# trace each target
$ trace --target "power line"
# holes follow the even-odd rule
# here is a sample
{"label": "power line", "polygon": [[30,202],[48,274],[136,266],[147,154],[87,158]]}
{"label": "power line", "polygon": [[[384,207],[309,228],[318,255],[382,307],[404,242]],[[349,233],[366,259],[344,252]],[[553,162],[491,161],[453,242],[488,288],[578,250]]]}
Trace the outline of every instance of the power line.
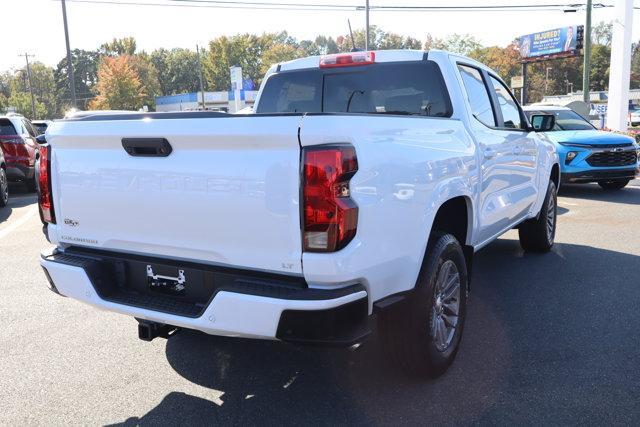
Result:
{"label": "power line", "polygon": [[[236,9],[281,10],[337,11],[363,11],[365,7],[359,4],[353,4],[280,2],[268,1],[262,2],[243,0],[164,0],[149,2],[143,2],[139,0],[67,0],[65,1],[76,3],[133,6],[176,7],[201,8]],[[370,6],[370,10],[392,12],[436,12],[443,11],[447,12],[466,11],[557,11],[573,8],[580,8],[585,7],[587,3],[554,3],[537,5],[530,4],[474,5],[440,6],[388,5]],[[614,6],[602,3],[593,4],[593,8],[606,8]]]}

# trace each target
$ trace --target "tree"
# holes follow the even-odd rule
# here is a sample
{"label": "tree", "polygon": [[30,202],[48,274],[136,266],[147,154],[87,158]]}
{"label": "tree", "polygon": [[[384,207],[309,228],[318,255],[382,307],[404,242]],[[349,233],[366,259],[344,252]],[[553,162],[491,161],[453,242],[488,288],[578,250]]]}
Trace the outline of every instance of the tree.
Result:
{"label": "tree", "polygon": [[199,91],[198,61],[196,52],[186,49],[175,48],[171,50],[159,49],[152,52],[150,56],[150,60],[158,72],[158,81],[162,95],[170,95],[179,93]]}
{"label": "tree", "polygon": [[290,44],[276,44],[265,50],[261,62],[262,66],[261,71],[261,75],[264,76],[271,65],[305,56],[304,52],[303,52]]}
{"label": "tree", "polygon": [[143,53],[135,56],[128,56],[131,60],[132,65],[141,83],[141,90],[145,95],[143,99],[143,105],[145,105],[152,109],[155,109],[155,97],[161,95],[158,72],[147,54]]}
{"label": "tree", "polygon": [[607,23],[601,22],[592,28],[592,43],[611,47],[612,37],[612,28],[613,26],[611,22]]}
{"label": "tree", "polygon": [[98,72],[98,82],[96,86],[97,97],[89,103],[89,109],[104,109],[137,110],[142,107],[147,96],[137,73],[133,58],[129,54],[116,57],[112,57],[106,56],[102,58]]}
{"label": "tree", "polygon": [[44,103],[38,100],[35,100],[36,117],[33,117],[31,99],[30,94],[26,92],[15,92],[7,99],[7,106],[14,107],[17,113],[23,115],[32,120],[38,118],[53,117],[48,115],[47,108]]}
{"label": "tree", "polygon": [[104,55],[110,56],[114,56],[125,55],[132,56],[136,54],[137,43],[134,37],[125,37],[119,39],[115,38],[111,41],[105,43],[100,46],[100,52]]}
{"label": "tree", "polygon": [[496,46],[484,47],[477,48],[468,53],[470,57],[480,62],[485,64],[497,72],[505,81],[509,82],[512,77],[520,74],[521,70],[520,55],[514,43],[504,48]]}
{"label": "tree", "polygon": [[318,36],[315,40],[304,40],[299,43],[299,48],[303,56],[322,55],[338,53],[339,49],[337,42],[333,38],[329,37],[322,36]]}
{"label": "tree", "polygon": [[482,44],[473,36],[468,34],[452,34],[443,39],[439,38],[435,38],[429,33],[423,47],[425,50],[440,49],[467,56],[472,52],[481,48],[482,48]]}
{"label": "tree", "polygon": [[263,77],[262,71],[263,67],[262,60],[264,52],[272,46],[277,35],[271,34],[263,34],[259,36],[248,34],[242,34],[230,37],[222,36],[211,41],[203,61],[204,74],[212,90],[229,90],[231,86],[229,67],[234,66],[240,66],[243,71],[243,76],[253,82],[258,87]]}
{"label": "tree", "polygon": [[[394,33],[385,32],[377,26],[371,25],[370,32],[369,49],[373,50],[384,49],[420,49],[421,43],[417,40],[411,37],[407,37]],[[339,52],[349,52],[354,48],[350,34],[338,37],[336,41]],[[355,48],[364,49],[365,43],[366,33],[364,29],[356,29],[353,33],[353,38],[355,42]]]}
{"label": "tree", "polygon": [[[73,68],[76,95],[78,102],[78,107],[83,107],[94,96],[93,91],[94,87],[97,82],[97,74],[100,61],[100,55],[98,51],[90,51],[78,49],[74,49],[71,53],[71,61]],[[54,72],[54,77],[56,86],[57,108],[57,115],[60,116],[71,107],[72,101],[69,86],[67,60],[65,56],[58,64]]]}
{"label": "tree", "polygon": [[601,90],[607,90],[608,88],[610,65],[611,49],[609,46],[597,44],[592,45],[591,59],[590,80],[590,90],[600,91]]}

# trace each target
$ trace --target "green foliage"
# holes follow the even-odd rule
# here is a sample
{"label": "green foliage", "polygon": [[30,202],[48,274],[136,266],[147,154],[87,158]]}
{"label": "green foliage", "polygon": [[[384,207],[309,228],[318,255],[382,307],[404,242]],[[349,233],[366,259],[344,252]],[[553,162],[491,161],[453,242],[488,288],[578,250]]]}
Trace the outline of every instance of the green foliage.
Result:
{"label": "green foliage", "polygon": [[[78,107],[85,108],[88,101],[94,96],[93,89],[97,82],[97,72],[100,59],[100,55],[98,51],[90,51],[78,49],[74,49],[71,53],[71,61],[74,74],[76,95],[78,102]],[[68,74],[68,66],[66,56],[58,64],[54,72],[54,76],[56,87],[57,105],[56,116],[62,116],[71,106],[71,95],[69,87]]]}
{"label": "green foliage", "polygon": [[48,117],[46,105],[37,99],[35,102],[36,118],[34,118],[32,112],[31,98],[29,93],[25,92],[15,92],[7,99],[7,106],[14,107],[17,113],[21,114],[30,119]]}
{"label": "green foliage", "polygon": [[472,52],[481,49],[482,47],[481,43],[473,36],[468,34],[453,34],[446,37],[444,39],[440,38],[435,38],[430,34],[428,34],[424,46],[424,50],[437,49],[445,50],[464,55],[468,55]]}
{"label": "green foliage", "polygon": [[[90,101],[93,108],[139,108],[145,104],[153,109],[156,96],[199,91],[198,59],[195,51],[188,49],[157,49],[150,53],[138,52],[136,41],[132,36],[108,41],[93,51],[76,49],[71,52],[79,108],[87,108]],[[319,36],[312,40],[298,40],[284,31],[278,33],[248,34],[218,37],[210,41],[206,49],[200,50],[205,90],[230,90],[229,67],[242,66],[244,78],[252,80],[257,88],[270,65],[301,57],[351,51],[353,47],[349,33],[336,37]],[[443,49],[469,56],[492,67],[508,84],[512,77],[521,74],[520,58],[514,44],[505,47],[484,46],[474,37],[468,34],[455,34],[441,38],[426,33],[424,42],[372,26],[370,30],[370,49]],[[577,57],[529,64],[529,98],[531,102],[539,101],[545,95],[565,93],[572,87],[574,91],[582,89],[582,57]],[[71,105],[71,97],[68,85],[68,64],[65,57],[53,69],[36,62],[32,68],[34,90],[39,118],[61,117]],[[606,90],[608,83],[612,24],[601,22],[593,27],[591,90]],[[0,74],[0,112],[11,105],[30,116],[31,109],[25,68]],[[631,88],[640,87],[640,44],[634,44],[631,65]],[[353,33],[356,48],[364,48],[365,30],[356,28]],[[117,62],[109,62],[104,58],[112,58]]]}
{"label": "green foliage", "polygon": [[259,36],[250,34],[243,34],[230,37],[222,36],[210,41],[206,54],[203,58],[203,65],[205,77],[211,90],[219,91],[229,90],[231,85],[229,69],[233,66],[241,66],[244,78],[252,80],[257,87],[262,80],[263,60],[263,54],[278,41],[278,35],[270,34],[263,34]]}
{"label": "green foliage", "polygon": [[611,48],[605,45],[593,45],[592,48],[591,59],[590,82],[590,90],[607,90],[609,79]]}
{"label": "green foliage", "polygon": [[150,60],[158,72],[158,80],[160,91],[163,95],[169,95],[188,92],[194,92],[199,91],[198,61],[196,52],[186,49],[175,49],[169,50],[163,49],[159,49],[152,52],[150,56]]}
{"label": "green foliage", "polygon": [[135,38],[131,37],[126,37],[119,39],[115,38],[111,41],[105,43],[101,45],[99,50],[102,55],[111,56],[115,56],[126,55],[131,56],[135,55],[136,51],[137,45]]}

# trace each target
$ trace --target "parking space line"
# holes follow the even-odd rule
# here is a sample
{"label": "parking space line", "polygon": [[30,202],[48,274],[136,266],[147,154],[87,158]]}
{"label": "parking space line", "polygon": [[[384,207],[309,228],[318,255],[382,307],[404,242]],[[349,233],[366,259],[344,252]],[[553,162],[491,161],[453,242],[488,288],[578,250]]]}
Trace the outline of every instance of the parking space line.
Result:
{"label": "parking space line", "polygon": [[17,220],[0,231],[0,240],[1,240],[12,232],[20,227],[26,223],[37,213],[37,209],[31,209],[25,214]]}

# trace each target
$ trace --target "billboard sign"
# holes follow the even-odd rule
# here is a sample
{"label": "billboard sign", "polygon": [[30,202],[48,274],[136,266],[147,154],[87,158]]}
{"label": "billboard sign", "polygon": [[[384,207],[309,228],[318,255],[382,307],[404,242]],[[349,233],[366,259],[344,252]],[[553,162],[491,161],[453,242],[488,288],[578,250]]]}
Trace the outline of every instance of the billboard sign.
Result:
{"label": "billboard sign", "polygon": [[577,56],[582,47],[583,31],[583,26],[572,26],[526,35],[518,38],[518,46],[523,61],[533,61],[558,57]]}

